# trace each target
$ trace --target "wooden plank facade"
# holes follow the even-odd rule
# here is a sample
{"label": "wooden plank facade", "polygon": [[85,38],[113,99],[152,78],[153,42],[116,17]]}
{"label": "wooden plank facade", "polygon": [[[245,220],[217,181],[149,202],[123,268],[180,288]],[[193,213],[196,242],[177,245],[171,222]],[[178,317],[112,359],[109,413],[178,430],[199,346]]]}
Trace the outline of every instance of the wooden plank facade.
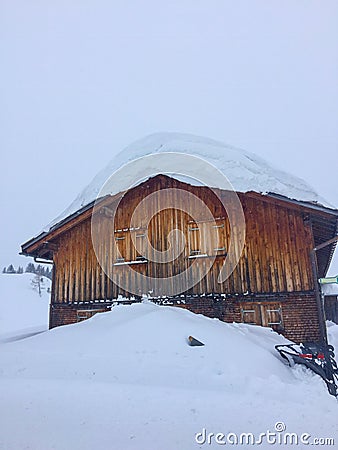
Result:
{"label": "wooden plank facade", "polygon": [[[218,283],[217,278],[227,255],[230,239],[230,226],[227,213],[233,206],[228,192],[216,190],[222,204],[213,191],[206,187],[196,187],[160,174],[128,191],[121,200],[121,195],[110,196],[100,201],[99,228],[105,239],[95,255],[92,242],[91,229],[93,205],[89,205],[78,213],[68,218],[44,234],[24,244],[22,248],[24,254],[52,260],[54,264],[52,294],[50,314],[50,328],[82,320],[96,312],[109,310],[123,295],[129,303],[138,298],[112,281],[112,275],[118,278],[131,277],[123,284],[133,286],[133,271],[126,271],[126,265],[132,266],[134,270],[153,278],[167,278],[181,273],[194,263],[194,273],[198,281],[191,289],[186,289],[186,280],[180,280],[179,295],[168,297],[147,283],[136,287],[138,296],[150,295],[160,303],[171,304],[226,321],[234,321],[269,326],[296,342],[317,340],[319,335],[318,316],[315,293],[315,282],[310,260],[310,252],[317,245],[336,235],[338,211],[293,201],[285,198],[254,193],[237,193],[243,208],[246,225],[245,245],[236,268],[226,282]],[[194,212],[193,218],[186,212],[173,208],[165,209],[154,216],[148,224],[146,211],[133,218],[133,212],[142,199],[159,190],[166,190],[172,205],[176,205],[175,192],[172,188],[185,190],[192,193],[208,207],[215,221],[211,222],[199,203],[186,205]],[[164,252],[169,250],[168,235],[174,229],[180,230],[186,239],[182,253],[172,262],[162,263],[149,261],[144,253],[147,238],[156,250]],[[334,250],[333,244],[318,253],[318,275],[324,277]],[[119,202],[114,224],[108,213]],[[210,270],[204,271],[208,258],[215,259]],[[98,262],[97,255],[103,265],[104,271]],[[160,206],[153,204],[154,211]],[[152,201],[157,202],[155,195]]]}

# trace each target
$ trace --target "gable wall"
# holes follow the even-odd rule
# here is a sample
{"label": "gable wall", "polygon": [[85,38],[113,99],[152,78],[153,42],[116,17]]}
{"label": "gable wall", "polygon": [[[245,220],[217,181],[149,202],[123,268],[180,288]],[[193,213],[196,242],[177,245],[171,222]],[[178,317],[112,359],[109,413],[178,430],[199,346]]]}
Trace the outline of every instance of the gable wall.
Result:
{"label": "gable wall", "polygon": [[[304,218],[302,210],[282,206],[262,196],[239,193],[246,221],[246,237],[244,250],[232,275],[222,284],[217,283],[217,278],[224,261],[224,256],[217,256],[211,270],[190,290],[184,291],[184,282],[180,288],[190,300],[185,303],[176,302],[175,305],[227,321],[243,321],[243,302],[253,302],[261,312],[264,302],[281,308],[282,320],[280,327],[274,327],[291,339],[298,341],[318,338],[318,319],[309,254],[314,245],[311,226]],[[84,309],[83,302],[96,302],[89,307],[102,311],[102,304],[111,305],[118,295],[129,296],[127,292],[115,285],[99,266],[91,241],[91,222],[90,218],[60,235],[58,249],[54,254],[54,282],[52,296],[51,327],[76,321],[77,309]],[[105,261],[107,274],[112,275],[113,271],[117,276],[126,277],[126,265],[114,265],[117,255],[113,247],[115,237],[123,234],[114,231],[137,225],[142,232],[146,226],[146,214],[139,216],[137,224],[130,222],[133,211],[142,198],[159,189],[169,187],[184,188],[198,196],[210,209],[218,223],[223,223],[225,247],[229,248],[230,227],[226,212],[209,189],[193,187],[172,179],[164,177],[151,180],[128,192],[119,205],[114,225],[106,214],[100,215],[100,229],[106,240],[99,250],[100,255]],[[192,239],[188,236],[191,217],[185,213],[168,209],[156,216],[149,224],[149,237],[154,247],[162,251],[167,249],[166,237],[172,228],[179,228],[185,235],[187,242]],[[173,263],[163,264],[148,262],[132,265],[135,270],[152,277],[165,277],[181,273],[195,258],[189,258],[190,249],[188,244],[183,253]],[[123,250],[127,259],[132,260],[136,257],[130,241],[125,240],[124,245],[129,246]],[[202,272],[205,258],[196,258],[196,278]],[[205,297],[207,293],[227,295],[217,303]],[[228,208],[232,207],[226,192],[217,191]],[[139,290],[139,294],[146,294],[153,288],[145,283]],[[205,215],[203,210],[197,212],[197,217],[203,222]],[[128,282],[133,283],[132,273]],[[195,212],[199,208],[190,205]],[[153,292],[152,296],[164,294]],[[213,237],[207,235],[205,239],[209,240]]]}
{"label": "gable wall", "polygon": [[[238,265],[228,280],[219,285],[217,278],[224,261],[224,256],[217,256],[213,267],[189,293],[197,294],[214,292],[234,294],[309,291],[313,289],[313,284],[309,253],[313,245],[311,227],[305,223],[301,212],[276,205],[272,203],[242,194],[240,195],[246,220],[246,244]],[[89,219],[61,235],[58,244],[58,251],[54,253],[55,277],[54,302],[75,302],[99,299],[109,299],[128,294],[113,284],[98,265],[91,241],[91,223]],[[105,256],[107,274],[113,271],[119,276],[125,276],[125,265],[113,265],[117,257],[113,250],[114,229],[126,229],[130,227],[131,215],[140,199],[151,191],[161,187],[161,183],[153,183],[131,191],[133,195],[127,195],[119,207],[114,227],[109,217],[100,216],[102,233],[106,238],[100,254]],[[149,237],[154,247],[162,251],[168,249],[166,237],[172,228],[179,228],[184,232],[187,242],[191,239],[188,235],[189,221],[188,215],[181,211],[166,210],[150,222]],[[148,276],[157,277],[166,277],[180,273],[195,260],[197,278],[202,274],[206,258],[189,258],[189,247],[187,244],[183,254],[172,263],[164,264],[148,262],[134,265],[134,269]],[[210,208],[215,217],[221,218],[218,223],[224,223],[225,247],[229,248],[230,228],[226,213],[208,189],[190,187]],[[129,239],[126,254],[126,260],[134,260],[132,245]],[[138,226],[143,230],[146,225],[146,216],[139,218]],[[140,294],[147,294],[152,286],[140,286]],[[202,211],[196,215],[203,221],[204,215]],[[174,185],[179,186],[179,181],[171,180]],[[208,234],[205,240],[212,240]],[[179,288],[184,292],[184,284]],[[224,197],[226,193],[219,193]]]}

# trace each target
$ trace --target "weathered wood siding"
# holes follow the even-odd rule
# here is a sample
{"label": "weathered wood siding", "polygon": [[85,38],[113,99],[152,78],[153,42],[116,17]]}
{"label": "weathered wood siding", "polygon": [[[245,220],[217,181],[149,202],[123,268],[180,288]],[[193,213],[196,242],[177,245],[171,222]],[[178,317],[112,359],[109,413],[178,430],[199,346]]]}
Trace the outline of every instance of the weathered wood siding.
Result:
{"label": "weathered wood siding", "polygon": [[[117,255],[113,250],[113,240],[117,239],[117,244],[126,261],[140,260],[140,255],[133,246],[131,240],[131,233],[147,234],[153,246],[158,250],[165,251],[168,247],[167,236],[172,229],[177,228],[184,233],[187,244],[182,254],[173,263],[163,264],[143,261],[133,265],[133,269],[152,277],[168,277],[180,273],[196,260],[196,279],[202,272],[207,257],[193,258],[192,252],[198,251],[216,254],[216,258],[211,270],[188,292],[192,294],[215,293],[240,294],[256,294],[290,292],[305,292],[313,290],[313,280],[308,252],[314,247],[311,225],[304,221],[302,209],[283,206],[269,198],[255,194],[239,194],[246,220],[246,237],[244,250],[237,266],[230,278],[219,285],[217,278],[225,259],[224,254],[229,247],[230,227],[226,212],[211,190],[203,187],[193,187],[167,177],[157,177],[128,192],[120,203],[116,216],[115,225],[104,213],[100,217],[100,225],[102,232],[107,238],[104,245],[99,248],[99,257],[105,261],[106,271],[110,274],[114,271],[120,278],[125,276],[125,266],[118,264]],[[54,281],[52,299],[52,303],[73,303],[117,298],[118,295],[129,295],[111,281],[98,264],[91,240],[91,221],[90,217],[62,234],[58,240],[58,250],[54,252]],[[219,224],[220,237],[215,237],[214,230],[207,226],[205,210],[199,210],[197,203],[189,205],[194,214],[195,221],[185,212],[172,209],[166,209],[155,216],[151,221],[147,231],[146,226],[147,213],[139,216],[137,224],[130,222],[133,212],[139,202],[151,192],[170,187],[188,190],[201,199],[209,208]],[[204,241],[209,248],[201,248],[198,235],[194,235],[193,227],[200,227],[204,236]],[[228,208],[232,207],[226,192],[217,191]],[[147,294],[151,286],[139,286],[139,294]],[[181,292],[186,292],[184,280],[179,288]],[[214,251],[223,247],[223,242],[226,250]],[[109,202],[104,204],[109,208]]]}

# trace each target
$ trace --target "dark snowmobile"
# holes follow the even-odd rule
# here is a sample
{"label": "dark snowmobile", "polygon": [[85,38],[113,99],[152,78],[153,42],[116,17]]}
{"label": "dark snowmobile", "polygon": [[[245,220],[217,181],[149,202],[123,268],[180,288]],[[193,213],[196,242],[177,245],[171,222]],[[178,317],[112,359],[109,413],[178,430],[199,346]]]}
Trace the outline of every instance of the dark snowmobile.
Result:
{"label": "dark snowmobile", "polygon": [[315,343],[306,343],[298,345],[296,344],[280,345],[275,346],[276,349],[284,359],[288,361],[289,365],[292,366],[296,363],[298,364],[302,364],[309,368],[317,374],[322,377],[326,384],[330,394],[338,398],[338,371],[337,364],[335,360],[334,347],[331,345],[322,345]]}

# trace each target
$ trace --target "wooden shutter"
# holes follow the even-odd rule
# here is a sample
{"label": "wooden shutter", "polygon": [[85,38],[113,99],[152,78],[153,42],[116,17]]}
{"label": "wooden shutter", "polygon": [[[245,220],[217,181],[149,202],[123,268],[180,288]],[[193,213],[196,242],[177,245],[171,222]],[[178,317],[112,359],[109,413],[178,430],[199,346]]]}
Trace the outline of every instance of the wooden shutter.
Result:
{"label": "wooden shutter", "polygon": [[279,329],[283,326],[282,320],[282,316],[281,305],[278,303],[253,303],[249,302],[241,305],[241,315],[243,323],[260,325],[263,326],[270,327],[274,329]]}
{"label": "wooden shutter", "polygon": [[127,240],[126,232],[120,231],[114,233],[115,244],[114,249],[114,263],[122,263],[128,260],[127,257],[127,244],[126,240]]}
{"label": "wooden shutter", "polygon": [[281,305],[277,303],[272,303],[274,304],[261,304],[262,325],[267,327],[280,326],[282,325],[282,320]]}
{"label": "wooden shutter", "polygon": [[242,322],[247,324],[251,324],[260,325],[261,323],[259,305],[254,303],[249,303],[242,305],[241,310]]}
{"label": "wooden shutter", "polygon": [[210,231],[211,243],[210,254],[213,255],[222,255],[226,254],[226,250],[225,229],[225,221],[223,220],[216,220],[216,223],[210,225],[211,229]]}
{"label": "wooden shutter", "polygon": [[197,224],[192,222],[188,224],[188,253],[190,257],[197,256],[201,254],[201,232],[202,234],[201,225],[203,224]]}

